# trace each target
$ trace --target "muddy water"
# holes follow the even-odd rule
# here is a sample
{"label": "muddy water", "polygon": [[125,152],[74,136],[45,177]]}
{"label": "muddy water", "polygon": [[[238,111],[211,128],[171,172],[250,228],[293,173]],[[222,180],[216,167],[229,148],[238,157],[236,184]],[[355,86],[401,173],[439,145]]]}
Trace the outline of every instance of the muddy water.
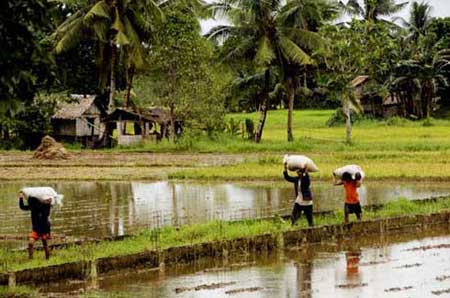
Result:
{"label": "muddy water", "polygon": [[[59,237],[98,237],[128,234],[137,228],[187,224],[217,219],[225,220],[269,216],[289,213],[293,200],[293,189],[290,183],[280,183],[254,182],[246,184],[218,183],[201,184],[197,183],[173,183],[165,181],[157,182],[102,182],[12,183],[8,182],[0,183],[0,237],[14,238],[18,235],[26,235],[30,227],[29,213],[19,210],[16,198],[17,192],[22,186],[37,185],[49,185],[65,195],[63,206],[53,209],[52,223],[55,240]],[[362,203],[366,205],[383,203],[399,197],[406,197],[410,199],[417,199],[450,194],[450,185],[443,183],[434,183],[388,184],[384,183],[368,183],[359,190]],[[342,207],[343,189],[326,183],[313,183],[313,191],[316,211],[334,210]],[[8,245],[17,247],[19,241],[8,240]],[[4,240],[0,240],[0,245],[6,245]]]}
{"label": "muddy water", "polygon": [[286,253],[254,256],[248,255],[225,262],[220,260],[208,260],[198,263],[170,268],[163,272],[151,271],[125,272],[101,278],[93,282],[69,286],[65,283],[48,287],[45,291],[67,295],[73,295],[87,291],[89,295],[94,293],[99,297],[109,297],[114,294],[118,297],[267,297],[450,297],[450,238],[448,228],[420,233],[403,234],[396,236],[384,236],[342,241],[327,245],[293,248]]}

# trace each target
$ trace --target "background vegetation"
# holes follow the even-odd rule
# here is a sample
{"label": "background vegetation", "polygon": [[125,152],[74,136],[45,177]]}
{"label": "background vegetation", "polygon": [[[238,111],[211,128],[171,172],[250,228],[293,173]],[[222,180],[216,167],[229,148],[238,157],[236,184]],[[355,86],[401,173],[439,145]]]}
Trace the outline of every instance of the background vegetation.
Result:
{"label": "background vegetation", "polygon": [[[215,142],[226,132],[230,143],[235,143],[234,137],[244,130],[246,140],[265,143],[262,148],[245,145],[260,151],[268,147],[264,139],[314,145],[316,139],[336,139],[334,129],[313,131],[308,135],[298,131],[300,116],[294,110],[339,108],[335,115],[324,120],[318,111],[318,118],[331,124],[346,123],[346,143],[356,142],[357,146],[370,140],[363,140],[358,129],[352,133],[351,126],[361,109],[360,98],[351,82],[357,76],[369,76],[371,82],[363,87],[362,93],[370,98],[394,98],[398,105],[398,117],[415,121],[435,117],[447,118],[449,104],[450,18],[435,19],[430,16],[431,7],[426,3],[412,2],[409,20],[402,20],[395,16],[406,4],[393,0],[336,1],[332,0],[246,1],[216,1],[207,5],[197,0],[179,1],[156,1],[58,0],[8,1],[2,2],[0,27],[2,43],[0,67],[4,70],[0,75],[0,146],[5,149],[16,148],[32,148],[37,142],[30,135],[38,137],[51,132],[49,120],[57,105],[67,100],[67,94],[97,94],[106,110],[119,105],[142,113],[155,106],[166,108],[172,123],[176,118],[184,124],[184,139],[175,139],[174,124],[168,141],[177,145],[159,144],[153,150],[201,150],[204,135]],[[199,20],[226,16],[228,24],[213,28],[202,37]],[[369,139],[377,125],[404,123],[398,118],[365,126],[364,137]],[[273,115],[279,129],[267,129],[266,124]],[[244,117],[224,117],[229,112],[252,113]],[[434,124],[435,120],[428,120],[408,126]],[[272,110],[288,110],[283,118]],[[336,23],[346,15],[348,22]]]}

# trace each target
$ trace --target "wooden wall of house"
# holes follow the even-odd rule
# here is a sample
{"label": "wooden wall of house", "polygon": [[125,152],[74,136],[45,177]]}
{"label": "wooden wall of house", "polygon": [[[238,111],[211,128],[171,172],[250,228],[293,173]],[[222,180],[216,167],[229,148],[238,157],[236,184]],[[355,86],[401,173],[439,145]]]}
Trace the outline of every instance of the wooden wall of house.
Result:
{"label": "wooden wall of house", "polygon": [[[77,135],[78,137],[87,136],[93,136],[91,135],[98,136],[100,133],[101,128],[99,116],[95,118],[93,117],[81,117],[76,120],[76,129]],[[94,127],[91,127],[93,126],[89,124],[89,119],[93,120],[94,121],[90,123],[93,123]]]}
{"label": "wooden wall of house", "polygon": [[87,136],[88,136],[92,135],[92,131],[93,129],[88,123],[86,119],[82,118],[78,118],[77,120],[76,118],[76,133],[78,137]]}
{"label": "wooden wall of house", "polygon": [[74,120],[58,120],[53,122],[53,127],[54,135],[57,136],[76,136],[76,121]]}

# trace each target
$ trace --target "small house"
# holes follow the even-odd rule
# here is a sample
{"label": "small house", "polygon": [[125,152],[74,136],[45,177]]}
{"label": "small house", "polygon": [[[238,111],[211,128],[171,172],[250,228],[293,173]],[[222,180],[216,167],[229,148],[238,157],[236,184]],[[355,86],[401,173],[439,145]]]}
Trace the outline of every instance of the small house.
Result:
{"label": "small house", "polygon": [[134,111],[123,108],[117,108],[101,120],[105,126],[111,126],[117,130],[117,145],[129,145],[137,143],[145,139],[151,139],[156,141],[159,137],[159,134],[155,132],[150,134],[150,132],[157,122],[157,119],[150,114],[141,114]]}
{"label": "small house", "polygon": [[103,130],[101,122],[101,108],[96,104],[96,95],[71,95],[72,102],[61,105],[55,114],[51,119],[51,123],[53,128],[53,134],[56,139],[70,141],[79,141],[85,145],[89,143],[97,140]]}
{"label": "small house", "polygon": [[370,92],[364,88],[372,82],[369,76],[356,76],[349,85],[355,89],[355,93],[358,98],[364,114],[369,115],[376,117],[383,117],[385,118],[395,116],[400,114],[400,103],[397,98],[390,95],[383,98],[381,95],[375,92]]}

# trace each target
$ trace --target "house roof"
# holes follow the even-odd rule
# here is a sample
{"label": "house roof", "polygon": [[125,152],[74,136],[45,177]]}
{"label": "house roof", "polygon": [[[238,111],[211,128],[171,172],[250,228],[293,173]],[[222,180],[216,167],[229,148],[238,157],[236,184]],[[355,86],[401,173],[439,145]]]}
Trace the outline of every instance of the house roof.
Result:
{"label": "house roof", "polygon": [[139,121],[156,122],[154,118],[150,115],[146,115],[137,113],[131,110],[126,109],[122,108],[116,108],[113,112],[106,116],[103,120],[103,122],[127,121]]}
{"label": "house roof", "polygon": [[356,77],[350,82],[351,87],[357,87],[363,84],[367,81],[369,80],[369,76],[365,75],[361,75]]}
{"label": "house roof", "polygon": [[81,95],[71,95],[71,99],[76,99],[76,101],[71,103],[67,103],[61,106],[59,110],[55,114],[52,118],[55,119],[76,119],[82,116],[94,103],[96,96],[94,95],[89,95],[85,96]]}

